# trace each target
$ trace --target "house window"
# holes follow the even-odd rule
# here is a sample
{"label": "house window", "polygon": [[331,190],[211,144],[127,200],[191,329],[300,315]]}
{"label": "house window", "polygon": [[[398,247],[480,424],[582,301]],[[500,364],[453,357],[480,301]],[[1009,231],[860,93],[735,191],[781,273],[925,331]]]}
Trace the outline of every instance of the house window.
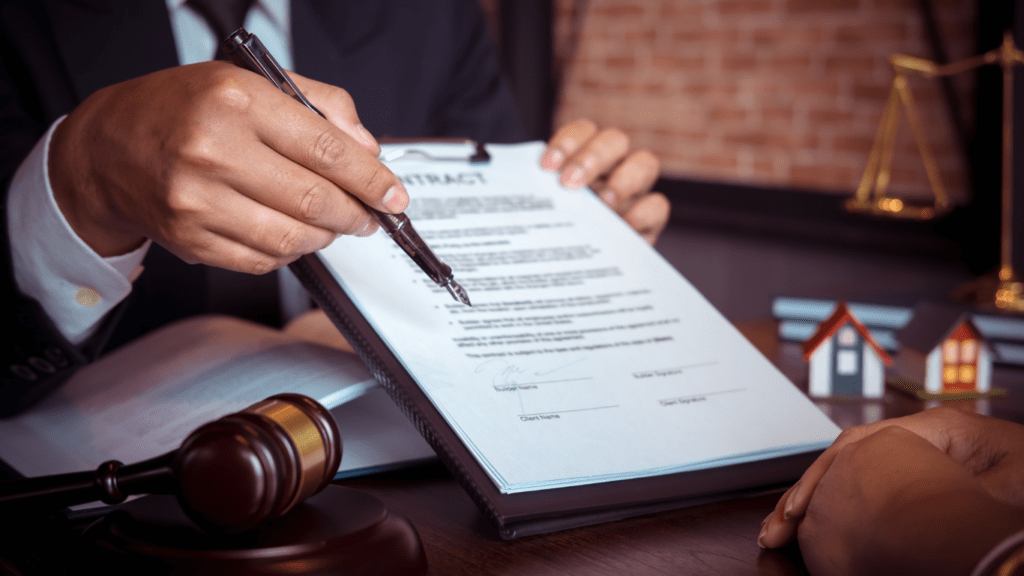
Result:
{"label": "house window", "polygon": [[960,353],[958,341],[951,339],[947,339],[943,345],[943,362],[946,364],[955,364],[959,362]]}
{"label": "house window", "polygon": [[948,385],[949,384],[956,384],[958,381],[958,371],[956,365],[950,365],[944,367],[943,372],[943,383]]}
{"label": "house window", "polygon": [[836,355],[836,373],[839,375],[849,375],[857,373],[857,355],[855,351],[849,350],[839,350]]}
{"label": "house window", "polygon": [[961,341],[960,355],[962,363],[973,363],[976,359],[977,349],[976,340],[969,339]]}
{"label": "house window", "polygon": [[854,328],[848,325],[840,330],[837,337],[837,341],[840,346],[845,346],[847,347],[856,345],[857,341],[856,334]]}
{"label": "house window", "polygon": [[944,389],[953,392],[975,389],[978,372],[977,363],[981,354],[980,343],[976,334],[967,322],[961,322],[948,336],[942,345],[943,370],[942,375]]}
{"label": "house window", "polygon": [[965,364],[960,366],[959,375],[959,379],[960,383],[974,386],[976,376],[974,364]]}

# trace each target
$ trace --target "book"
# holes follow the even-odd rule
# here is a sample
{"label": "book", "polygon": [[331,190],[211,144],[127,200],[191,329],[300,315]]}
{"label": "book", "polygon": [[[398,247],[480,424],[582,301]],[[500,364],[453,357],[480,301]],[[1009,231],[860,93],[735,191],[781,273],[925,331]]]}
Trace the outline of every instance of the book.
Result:
{"label": "book", "polygon": [[176,449],[194,428],[278,393],[293,392],[308,395],[330,408],[342,434],[342,460],[336,479],[437,459],[431,449],[354,355],[298,339],[275,329],[222,315],[184,319],[152,332],[79,370],[66,384],[23,413],[0,421],[0,459],[21,476],[32,477],[94,469],[102,462],[113,459],[129,465]]}
{"label": "book", "polygon": [[[773,300],[772,309],[773,315],[778,321],[778,333],[781,340],[803,342],[813,334],[818,324],[829,316],[837,304],[835,300],[811,298],[778,297]],[[994,362],[1002,364],[1024,366],[1024,317],[974,312],[971,316],[973,322],[992,347],[995,354]],[[879,344],[888,351],[898,351],[900,345],[895,334],[913,318],[914,307],[858,303],[848,303],[849,310],[866,326]]]}
{"label": "book", "polygon": [[795,480],[840,430],[737,331],[697,290],[590,191],[567,191],[538,166],[544,143],[489,147],[491,162],[484,166],[429,160],[454,157],[452,153],[417,145],[417,154],[403,154],[384,147],[389,166],[407,186],[412,200],[406,213],[470,295],[472,308],[455,302],[383,234],[365,238],[342,237],[318,253],[301,258],[291,268],[353,346],[373,374],[506,539],[722,498]]}

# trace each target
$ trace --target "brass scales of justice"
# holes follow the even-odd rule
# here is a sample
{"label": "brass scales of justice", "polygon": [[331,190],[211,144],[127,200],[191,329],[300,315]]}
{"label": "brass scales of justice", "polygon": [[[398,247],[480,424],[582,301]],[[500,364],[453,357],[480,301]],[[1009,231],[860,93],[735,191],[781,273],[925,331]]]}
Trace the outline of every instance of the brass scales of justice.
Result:
{"label": "brass scales of justice", "polygon": [[[982,279],[976,292],[978,303],[990,304],[1007,311],[1024,312],[1024,283],[1012,268],[1012,168],[1013,68],[1024,63],[1024,53],[1015,46],[1011,34],[1007,31],[1000,46],[986,53],[953,63],[942,65],[926,59],[900,54],[891,55],[890,60],[896,74],[863,175],[854,196],[845,203],[848,211],[921,220],[934,218],[951,210],[953,206],[943,186],[934,157],[927,142],[907,78],[911,74],[932,78],[956,75],[990,64],[1000,64],[1003,74],[1001,208],[1000,266],[997,279],[992,279],[993,288],[986,289],[980,285],[987,283]],[[903,199],[887,195],[901,107],[905,110],[934,198],[933,205],[914,204]]]}

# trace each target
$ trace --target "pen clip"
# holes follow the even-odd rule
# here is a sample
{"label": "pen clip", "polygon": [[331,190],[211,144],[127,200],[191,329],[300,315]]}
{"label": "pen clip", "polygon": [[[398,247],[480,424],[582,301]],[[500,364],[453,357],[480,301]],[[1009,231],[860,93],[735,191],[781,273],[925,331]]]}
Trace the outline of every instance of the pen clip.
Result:
{"label": "pen clip", "polygon": [[236,65],[262,75],[284,92],[322,117],[326,117],[312,103],[308,101],[283,69],[256,36],[247,32],[244,28],[239,28],[222,43],[222,47]]}

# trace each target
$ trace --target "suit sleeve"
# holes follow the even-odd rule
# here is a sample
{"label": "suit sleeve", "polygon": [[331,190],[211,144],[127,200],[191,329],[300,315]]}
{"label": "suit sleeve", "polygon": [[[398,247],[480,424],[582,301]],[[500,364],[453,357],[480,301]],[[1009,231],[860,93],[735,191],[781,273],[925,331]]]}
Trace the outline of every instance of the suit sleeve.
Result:
{"label": "suit sleeve", "polygon": [[16,214],[8,214],[8,194],[14,174],[55,117],[64,112],[47,114],[38,91],[38,72],[21,59],[11,45],[9,31],[5,30],[0,40],[0,165],[0,287],[3,302],[0,315],[4,343],[0,345],[0,416],[7,416],[24,409],[63,383],[81,366],[94,359],[123,308],[119,307],[105,320],[95,335],[80,346],[73,345],[67,341],[38,302],[18,289],[14,274],[8,217],[18,218]]}

